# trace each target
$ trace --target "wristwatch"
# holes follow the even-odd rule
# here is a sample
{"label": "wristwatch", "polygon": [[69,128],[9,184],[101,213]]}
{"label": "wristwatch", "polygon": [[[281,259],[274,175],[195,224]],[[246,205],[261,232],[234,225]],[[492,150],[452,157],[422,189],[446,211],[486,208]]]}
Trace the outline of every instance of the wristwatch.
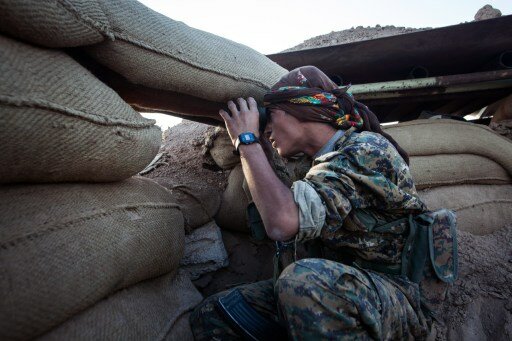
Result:
{"label": "wristwatch", "polygon": [[240,134],[235,142],[235,148],[237,153],[239,153],[239,148],[240,144],[248,145],[254,143],[259,143],[259,141],[258,137],[256,137],[254,133],[250,132],[245,132]]}

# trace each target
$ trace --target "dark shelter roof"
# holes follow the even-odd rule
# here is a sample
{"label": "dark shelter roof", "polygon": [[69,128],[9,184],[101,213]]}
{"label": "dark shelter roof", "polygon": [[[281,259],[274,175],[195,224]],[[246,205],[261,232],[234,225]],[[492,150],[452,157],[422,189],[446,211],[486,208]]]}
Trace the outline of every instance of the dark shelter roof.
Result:
{"label": "dark shelter roof", "polygon": [[333,46],[267,55],[268,57],[289,70],[304,65],[313,65],[324,71],[334,80],[340,84],[353,84],[352,90],[356,98],[370,107],[377,115],[382,122],[399,121],[414,119],[423,111],[464,116],[489,105],[512,93],[512,14],[503,17],[399,35]]}

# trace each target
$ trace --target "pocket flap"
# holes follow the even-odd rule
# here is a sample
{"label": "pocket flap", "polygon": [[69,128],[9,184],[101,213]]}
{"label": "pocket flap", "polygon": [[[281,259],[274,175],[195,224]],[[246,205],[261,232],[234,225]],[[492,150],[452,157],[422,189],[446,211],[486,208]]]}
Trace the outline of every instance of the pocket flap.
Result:
{"label": "pocket flap", "polygon": [[458,273],[457,241],[456,220],[456,216],[454,212],[446,209],[442,209],[431,213],[434,217],[433,223],[431,225],[429,231],[429,239],[430,257],[433,268],[438,278],[442,281],[448,283],[452,283],[456,280]]}

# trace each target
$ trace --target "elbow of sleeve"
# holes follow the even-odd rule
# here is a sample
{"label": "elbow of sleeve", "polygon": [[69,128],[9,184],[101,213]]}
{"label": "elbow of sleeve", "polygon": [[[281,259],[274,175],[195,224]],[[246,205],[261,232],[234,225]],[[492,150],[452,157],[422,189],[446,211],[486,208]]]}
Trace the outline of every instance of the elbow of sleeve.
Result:
{"label": "elbow of sleeve", "polygon": [[272,226],[272,228],[268,229],[267,233],[269,238],[276,241],[285,241],[289,240],[295,236],[298,232],[299,227],[298,222],[292,219],[279,219],[279,220],[271,222],[269,226]]}

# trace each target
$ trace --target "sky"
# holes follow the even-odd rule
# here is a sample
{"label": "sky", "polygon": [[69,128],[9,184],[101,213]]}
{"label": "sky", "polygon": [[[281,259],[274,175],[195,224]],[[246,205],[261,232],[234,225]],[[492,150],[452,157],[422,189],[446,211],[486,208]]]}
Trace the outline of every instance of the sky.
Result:
{"label": "sky", "polygon": [[[301,0],[259,0],[255,1],[233,0],[138,0],[148,7],[169,17],[174,20],[181,21],[192,27],[212,33],[248,46],[264,54],[276,53],[299,44],[305,40],[315,36],[359,26],[391,25],[417,28],[424,27],[442,27],[472,21],[477,11],[487,3],[498,9],[505,15],[512,14],[512,0],[483,1],[475,0],[431,0],[427,1],[411,0],[359,0],[355,1],[325,0],[316,2]],[[181,119],[161,114],[144,114],[144,116],[156,119],[163,130],[182,121]]]}
{"label": "sky", "polygon": [[246,45],[264,54],[276,53],[296,45],[311,37],[359,26],[391,25],[417,28],[424,27],[439,27],[452,25],[473,20],[476,11],[488,3],[501,11],[503,15],[512,14],[512,0],[483,1],[475,0],[431,0],[427,1],[411,0],[361,0],[353,1],[331,0],[316,1],[294,0],[259,0],[255,1],[233,0],[138,0],[147,6],[175,20],[183,22],[188,25],[232,40]]}

